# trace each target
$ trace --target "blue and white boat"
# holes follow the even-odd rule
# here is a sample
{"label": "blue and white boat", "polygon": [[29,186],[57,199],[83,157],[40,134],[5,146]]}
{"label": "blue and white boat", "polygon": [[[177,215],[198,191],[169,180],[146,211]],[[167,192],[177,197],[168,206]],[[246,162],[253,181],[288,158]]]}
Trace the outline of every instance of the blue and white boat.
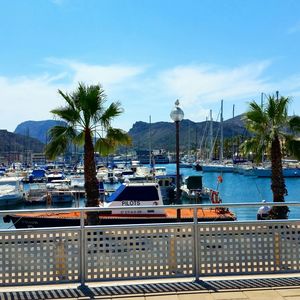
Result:
{"label": "blue and white boat", "polygon": [[47,190],[49,194],[51,197],[51,203],[54,204],[70,203],[74,201],[75,199],[74,193],[70,190],[70,180],[53,180],[49,183],[47,183]]}
{"label": "blue and white boat", "polygon": [[[129,208],[127,207],[135,206],[132,210],[128,209],[117,209],[110,213],[110,217],[126,217],[128,218],[135,217],[133,218],[140,217],[150,218],[157,217],[161,218],[166,216],[164,209],[156,208],[156,206],[163,205],[162,194],[158,183],[151,182],[139,183],[132,183],[126,182],[121,185],[104,203],[104,207],[108,208],[119,207]],[[142,208],[146,206],[153,206],[150,208],[144,209]]]}
{"label": "blue and white boat", "polygon": [[215,163],[207,163],[209,164],[204,163],[203,165],[202,163],[202,171],[205,172],[211,172],[228,173],[226,172],[230,173],[234,172],[234,166],[233,164]]}
{"label": "blue and white boat", "polygon": [[29,178],[28,178],[30,183],[37,182],[45,182],[46,180],[46,170],[44,169],[35,169],[33,170],[32,170],[29,176]]}
{"label": "blue and white boat", "polygon": [[[286,177],[300,177],[300,168],[296,167],[290,167],[292,168],[287,167],[285,168],[284,166],[283,171],[283,176]],[[259,167],[261,168],[257,168],[253,169],[254,175],[258,177],[271,177],[272,172],[271,169],[272,168],[267,168]]]}

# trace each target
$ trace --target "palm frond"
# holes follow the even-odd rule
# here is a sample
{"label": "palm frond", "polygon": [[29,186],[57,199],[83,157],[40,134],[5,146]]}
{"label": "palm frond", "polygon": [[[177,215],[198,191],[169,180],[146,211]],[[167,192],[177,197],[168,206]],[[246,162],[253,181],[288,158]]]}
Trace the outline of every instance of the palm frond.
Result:
{"label": "palm frond", "polygon": [[80,116],[79,112],[71,107],[61,107],[63,108],[59,108],[51,110],[51,114],[52,113],[67,122],[74,124],[78,122],[80,122]]}
{"label": "palm frond", "polygon": [[103,110],[103,105],[106,100],[106,96],[103,89],[100,85],[95,85],[87,86],[80,82],[78,89],[72,96],[76,98],[76,102],[82,112],[84,121],[85,123],[85,127],[90,127],[97,118],[98,114],[102,114]]}
{"label": "palm frond", "polygon": [[240,146],[240,150],[243,155],[245,156],[251,154],[252,154],[255,161],[256,163],[261,162],[263,154],[265,153],[266,149],[266,145],[259,140],[255,137],[254,137],[244,141]]}
{"label": "palm frond", "polygon": [[102,154],[102,155],[106,155],[110,154],[114,152],[118,146],[123,145],[131,145],[131,137],[124,131],[120,129],[112,128],[110,127],[107,131],[106,137],[102,137],[98,139],[95,145],[95,150]]}
{"label": "palm frond", "polygon": [[106,138],[116,142],[115,143],[118,145],[127,145],[127,146],[131,145],[132,140],[130,136],[124,131],[120,129],[110,127],[107,131],[107,133]]}
{"label": "palm frond", "polygon": [[85,140],[85,133],[86,132],[82,131],[78,133],[77,134],[73,139],[74,140],[72,140],[74,144],[81,145],[83,145]]}
{"label": "palm frond", "polygon": [[100,115],[99,113],[98,118],[98,119],[103,126],[104,128],[108,128],[110,125],[112,120],[116,117],[123,113],[123,108],[122,110],[120,102],[114,102],[109,105],[109,107]]}
{"label": "palm frond", "polygon": [[281,97],[277,100],[276,101],[276,114],[274,120],[275,118],[275,123],[278,127],[282,126],[281,127],[286,125],[288,118],[288,105],[290,101],[290,98],[286,97]]}
{"label": "palm frond", "polygon": [[244,117],[245,123],[245,125],[249,132],[260,136],[259,140],[263,140],[266,134],[268,134],[269,127],[268,124],[268,119],[265,112],[264,108],[260,105],[259,105],[254,101],[252,101],[249,105],[249,109],[246,113]]}
{"label": "palm frond", "polygon": [[58,90],[58,93],[63,97],[70,107],[74,109],[75,111],[76,107],[74,101],[74,99],[69,94],[65,93],[60,90]]}
{"label": "palm frond", "polygon": [[105,138],[101,137],[96,142],[95,146],[95,150],[99,152],[99,154],[103,156],[107,156],[115,152],[117,146],[115,142],[110,139]]}
{"label": "palm frond", "polygon": [[61,136],[61,137],[54,139],[52,139],[51,143],[48,144],[45,148],[45,154],[48,159],[54,159],[59,155],[65,152],[67,148],[68,144],[68,141],[66,137]]}
{"label": "palm frond", "polygon": [[50,141],[48,145],[46,146],[45,153],[48,158],[52,159],[65,152],[69,143],[73,141],[74,137],[76,137],[76,132],[72,126],[55,126],[50,129],[49,133]]}
{"label": "palm frond", "polygon": [[270,120],[274,120],[276,116],[277,110],[277,105],[275,97],[272,95],[273,96],[268,96],[267,102],[268,101],[266,110],[267,114],[267,116],[268,116]]}

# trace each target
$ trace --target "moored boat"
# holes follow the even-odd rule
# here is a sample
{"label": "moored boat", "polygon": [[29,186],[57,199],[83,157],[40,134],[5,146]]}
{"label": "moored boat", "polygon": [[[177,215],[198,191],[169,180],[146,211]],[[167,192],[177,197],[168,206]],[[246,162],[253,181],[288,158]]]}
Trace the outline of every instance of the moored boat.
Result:
{"label": "moored boat", "polygon": [[23,202],[25,195],[22,182],[21,183],[21,178],[15,177],[1,177],[0,180],[0,207],[5,206],[9,206],[18,204]]}
{"label": "moored boat", "polygon": [[192,175],[194,176],[190,176],[186,177],[183,185],[181,185],[181,199],[182,203],[188,203],[197,204],[209,201],[211,196],[211,189],[208,188],[203,186],[202,177],[201,175]]}
{"label": "moored boat", "polygon": [[[152,182],[150,183],[124,183],[112,194],[104,205],[105,208],[111,208],[113,210],[99,211],[99,220],[101,225],[124,224],[159,223],[169,223],[178,221],[177,216],[176,209],[159,207],[163,204],[159,183]],[[71,213],[36,213],[26,214],[22,213],[11,215],[4,216],[4,222],[12,221],[16,228],[43,227],[79,226],[80,222],[79,216],[79,212]],[[198,209],[198,221],[211,221],[216,220],[223,221],[236,220],[235,215],[229,211],[225,210],[211,209]],[[189,209],[181,209],[181,221],[186,221],[191,222],[193,219],[193,211]]]}
{"label": "moored boat", "polygon": [[69,203],[73,202],[74,199],[75,201],[75,197],[73,193],[70,188],[70,180],[64,179],[62,180],[53,180],[49,183],[47,183],[47,189],[49,194],[51,198],[51,202],[52,204],[65,203]]}
{"label": "moored boat", "polygon": [[25,204],[38,204],[45,203],[47,200],[48,194],[46,184],[44,184],[40,183],[40,184],[29,185],[29,189],[26,194],[25,200]]}
{"label": "moored boat", "polygon": [[[300,177],[300,168],[296,167],[283,167],[282,171],[283,173],[283,177]],[[271,169],[272,168],[267,168],[259,167],[253,169],[254,176],[261,177],[271,177],[272,172]]]}

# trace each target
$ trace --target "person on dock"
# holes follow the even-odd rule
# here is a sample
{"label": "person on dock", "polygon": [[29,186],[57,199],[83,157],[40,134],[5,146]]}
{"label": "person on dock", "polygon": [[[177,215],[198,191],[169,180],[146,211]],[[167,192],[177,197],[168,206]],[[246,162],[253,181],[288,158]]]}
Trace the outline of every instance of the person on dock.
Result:
{"label": "person on dock", "polygon": [[264,220],[268,219],[270,211],[270,206],[266,205],[266,200],[262,200],[263,206],[262,206],[258,209],[257,216],[257,220]]}

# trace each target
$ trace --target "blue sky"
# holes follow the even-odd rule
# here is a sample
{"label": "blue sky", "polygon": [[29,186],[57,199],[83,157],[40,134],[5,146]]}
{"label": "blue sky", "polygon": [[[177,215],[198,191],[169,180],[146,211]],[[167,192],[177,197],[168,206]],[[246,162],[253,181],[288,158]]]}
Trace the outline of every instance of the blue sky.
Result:
{"label": "blue sky", "polygon": [[0,95],[1,111],[0,128],[13,131],[18,124],[27,120],[43,120],[52,118],[50,110],[64,104],[56,90],[71,92],[80,81],[89,84],[101,83],[108,97],[108,102],[119,100],[126,112],[115,121],[115,126],[128,130],[136,120],[148,122],[150,114],[153,122],[170,120],[169,114],[178,97],[187,118],[197,122],[204,121],[212,108],[214,119],[218,115],[221,99],[224,100],[224,119],[231,118],[233,104],[235,104],[235,113],[239,114],[247,110],[247,103],[252,100],[260,101],[261,93],[269,94],[279,90],[280,94],[291,97],[290,114],[300,114],[300,1],[294,0],[214,0],[27,0],[0,0]]}

